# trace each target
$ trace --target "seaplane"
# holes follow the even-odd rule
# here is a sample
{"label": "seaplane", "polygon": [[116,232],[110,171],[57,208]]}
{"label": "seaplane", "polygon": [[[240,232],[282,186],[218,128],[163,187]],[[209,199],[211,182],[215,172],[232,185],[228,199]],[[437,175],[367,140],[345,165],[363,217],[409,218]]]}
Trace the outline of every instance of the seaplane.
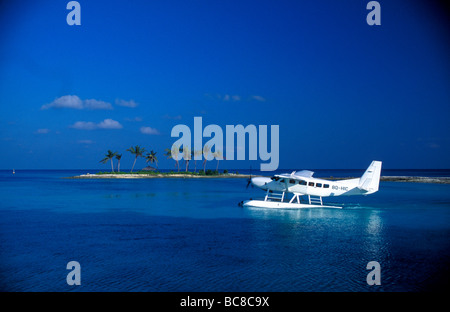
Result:
{"label": "seaplane", "polygon": [[314,172],[308,170],[294,171],[290,173],[275,175],[271,178],[265,177],[253,177],[249,179],[247,187],[251,184],[261,189],[266,191],[265,199],[261,200],[250,199],[242,202],[242,207],[265,208],[294,209],[305,208],[343,208],[339,206],[324,205],[322,198],[327,197],[341,196],[364,195],[372,194],[378,191],[382,164],[382,161],[373,161],[360,178],[356,178],[332,181],[313,177]]}

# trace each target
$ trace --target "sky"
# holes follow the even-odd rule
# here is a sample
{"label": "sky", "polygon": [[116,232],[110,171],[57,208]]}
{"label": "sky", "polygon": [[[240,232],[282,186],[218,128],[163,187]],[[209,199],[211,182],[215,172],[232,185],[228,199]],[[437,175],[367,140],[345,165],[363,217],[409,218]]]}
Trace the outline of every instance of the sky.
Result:
{"label": "sky", "polygon": [[[71,11],[65,8],[69,1],[52,0],[48,1],[0,1],[0,169],[110,169],[110,164],[99,163],[109,149],[123,154],[120,168],[131,168],[134,158],[126,149],[136,145],[156,151],[160,168],[174,168],[174,161],[162,155],[178,138],[171,137],[171,130],[180,123],[193,128],[194,117],[202,117],[203,127],[215,124],[225,129],[225,125],[279,125],[279,168],[302,169],[365,169],[372,160],[381,160],[386,169],[450,168],[450,32],[448,10],[437,1],[379,1],[381,25],[368,25],[366,18],[371,11],[366,8],[368,1],[223,1],[215,0],[115,1],[79,0],[81,25],[68,25],[66,18]],[[221,160],[219,169],[258,167],[262,160]],[[145,161],[139,158],[135,168],[145,167]],[[214,160],[207,163],[207,168],[216,169]]]}

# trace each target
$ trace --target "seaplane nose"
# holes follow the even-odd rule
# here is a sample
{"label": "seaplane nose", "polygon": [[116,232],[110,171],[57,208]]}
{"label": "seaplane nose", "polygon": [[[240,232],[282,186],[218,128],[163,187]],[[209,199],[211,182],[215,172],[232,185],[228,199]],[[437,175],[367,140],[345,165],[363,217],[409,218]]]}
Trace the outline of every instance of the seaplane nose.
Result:
{"label": "seaplane nose", "polygon": [[260,188],[265,186],[265,185],[271,181],[271,179],[270,178],[262,177],[253,177],[251,180],[252,184]]}

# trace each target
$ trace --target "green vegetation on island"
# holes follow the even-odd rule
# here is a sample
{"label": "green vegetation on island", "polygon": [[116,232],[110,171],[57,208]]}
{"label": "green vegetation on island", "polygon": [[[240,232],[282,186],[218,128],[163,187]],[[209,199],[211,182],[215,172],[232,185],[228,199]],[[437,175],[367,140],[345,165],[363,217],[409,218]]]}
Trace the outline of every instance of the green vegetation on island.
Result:
{"label": "green vegetation on island", "polygon": [[[164,156],[175,161],[175,166],[178,171],[161,172],[157,169],[158,163],[157,152],[153,151],[147,152],[146,149],[138,145],[129,147],[126,151],[131,153],[134,157],[133,165],[130,172],[120,172],[120,162],[122,158],[122,154],[108,150],[104,158],[99,162],[106,164],[109,160],[111,163],[111,171],[97,173],[97,175],[123,175],[127,174],[140,175],[167,176],[174,175],[197,176],[207,176],[230,175],[226,169],[219,173],[219,161],[226,158],[223,157],[222,151],[218,149],[214,152],[212,152],[210,147],[206,145],[204,146],[203,150],[192,150],[187,146],[179,147],[173,145],[171,149],[166,148],[164,152]],[[139,157],[143,157],[147,163],[154,164],[156,168],[149,166],[136,172],[133,172],[136,162]],[[211,156],[217,161],[215,170],[206,169],[206,164],[209,156]],[[203,156],[203,169],[197,171],[197,159],[199,156]],[[180,171],[180,158],[184,159],[185,171]],[[194,171],[189,171],[189,165],[191,164],[191,160],[193,160],[194,167]],[[114,158],[117,159],[117,172],[114,168]]]}
{"label": "green vegetation on island", "polygon": [[174,172],[176,171],[163,172],[156,170],[142,170],[130,173],[131,172],[99,172],[95,175],[131,175],[129,174],[136,175],[146,175],[161,176],[159,175],[166,176],[174,175],[193,176],[210,176],[227,175],[240,174],[236,171],[235,173],[231,173],[226,169],[221,172],[215,170],[207,169],[206,172],[202,170],[196,172],[188,171],[184,171]]}

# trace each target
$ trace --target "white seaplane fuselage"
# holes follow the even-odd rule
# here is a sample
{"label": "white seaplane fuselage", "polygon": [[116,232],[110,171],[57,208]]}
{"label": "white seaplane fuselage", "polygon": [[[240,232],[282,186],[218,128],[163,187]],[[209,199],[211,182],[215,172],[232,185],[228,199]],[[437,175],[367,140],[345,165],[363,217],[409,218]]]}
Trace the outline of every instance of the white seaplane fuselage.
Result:
{"label": "white seaplane fuselage", "polygon": [[[276,175],[270,178],[266,177],[255,177],[251,179],[251,184],[267,191],[264,200],[248,200],[243,202],[243,206],[250,207],[273,208],[310,208],[314,207],[335,208],[343,208],[338,206],[323,205],[322,197],[362,195],[368,195],[378,191],[382,164],[380,161],[373,161],[369,167],[360,178],[333,181],[313,177],[314,172],[306,170],[284,174]],[[306,195],[308,198],[307,203],[302,203],[300,197]],[[287,198],[286,193],[294,195],[290,198]]]}

